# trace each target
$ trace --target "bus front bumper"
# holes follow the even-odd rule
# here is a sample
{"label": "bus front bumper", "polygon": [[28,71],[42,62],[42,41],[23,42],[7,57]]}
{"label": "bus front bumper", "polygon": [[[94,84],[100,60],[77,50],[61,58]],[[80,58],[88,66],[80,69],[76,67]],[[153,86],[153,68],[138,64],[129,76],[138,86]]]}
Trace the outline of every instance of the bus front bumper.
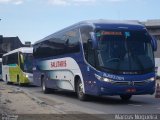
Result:
{"label": "bus front bumper", "polygon": [[122,95],[126,94],[135,95],[141,95],[150,94],[154,94],[155,90],[155,81],[151,81],[153,82],[144,83],[140,82],[135,83],[137,82],[133,83],[132,81],[129,85],[124,83],[117,83],[119,82],[112,84],[113,83],[108,83],[100,82],[100,83],[97,87],[97,93],[100,95]]}

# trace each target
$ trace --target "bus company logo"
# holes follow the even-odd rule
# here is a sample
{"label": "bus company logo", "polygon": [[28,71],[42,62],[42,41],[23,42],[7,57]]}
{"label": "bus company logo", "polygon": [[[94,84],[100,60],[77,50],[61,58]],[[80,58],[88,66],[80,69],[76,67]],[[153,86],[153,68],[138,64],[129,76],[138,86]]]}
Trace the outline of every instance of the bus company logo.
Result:
{"label": "bus company logo", "polygon": [[62,61],[55,61],[51,62],[51,68],[66,67],[67,65],[67,64],[66,60]]}
{"label": "bus company logo", "polygon": [[128,85],[132,85],[133,87],[134,83],[133,81],[130,81],[129,80]]}

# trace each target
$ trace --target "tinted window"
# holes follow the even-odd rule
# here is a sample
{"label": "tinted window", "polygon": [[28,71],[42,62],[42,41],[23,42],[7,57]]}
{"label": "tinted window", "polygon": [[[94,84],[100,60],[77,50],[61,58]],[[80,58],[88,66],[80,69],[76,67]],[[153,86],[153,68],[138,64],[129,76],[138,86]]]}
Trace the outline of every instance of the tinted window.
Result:
{"label": "tinted window", "polygon": [[79,42],[79,33],[78,29],[74,30],[71,30],[65,33],[65,37],[64,38],[66,39],[65,43],[67,47],[67,53],[72,53],[79,52],[80,51]]}
{"label": "tinted window", "polygon": [[18,53],[14,53],[3,57],[3,65],[12,64],[18,64]]}
{"label": "tinted window", "polygon": [[8,64],[7,63],[7,59],[8,57],[7,56],[3,56],[2,59],[3,66],[4,65]]}
{"label": "tinted window", "polygon": [[30,53],[22,53],[19,55],[20,59],[20,66],[23,71],[28,73],[32,73],[33,66],[32,62],[33,64],[32,60],[33,62],[33,55]]}
{"label": "tinted window", "polygon": [[75,30],[72,30],[65,32],[62,33],[62,32],[55,35],[51,38],[44,41],[35,45],[34,46],[34,50],[33,54],[35,58],[42,58],[54,56],[66,54],[79,52],[80,51],[79,42],[79,33],[78,29],[73,29]]}
{"label": "tinted window", "polygon": [[151,38],[146,31],[128,31],[108,30],[102,30],[97,32],[98,50],[97,48],[99,62],[99,66],[108,70],[112,71],[113,73],[115,72],[119,73],[124,72],[129,72],[146,73],[154,70],[154,59],[153,52],[151,44]]}
{"label": "tinted window", "polygon": [[10,54],[8,57],[7,65],[8,64],[18,64],[18,53],[12,53],[14,54]]}

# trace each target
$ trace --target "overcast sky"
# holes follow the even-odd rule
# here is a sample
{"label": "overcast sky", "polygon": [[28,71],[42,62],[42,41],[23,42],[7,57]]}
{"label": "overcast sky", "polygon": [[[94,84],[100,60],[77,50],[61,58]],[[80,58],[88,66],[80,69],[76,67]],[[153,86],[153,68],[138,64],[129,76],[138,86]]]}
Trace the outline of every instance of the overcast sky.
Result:
{"label": "overcast sky", "polygon": [[18,36],[24,44],[24,41],[31,41],[33,43],[47,36],[48,35],[53,33],[63,28],[83,20],[99,19],[122,20],[139,20],[143,21],[149,19],[160,19],[160,0],[0,0],[0,19],[2,19],[0,22],[0,35],[3,35],[5,37],[13,37]]}

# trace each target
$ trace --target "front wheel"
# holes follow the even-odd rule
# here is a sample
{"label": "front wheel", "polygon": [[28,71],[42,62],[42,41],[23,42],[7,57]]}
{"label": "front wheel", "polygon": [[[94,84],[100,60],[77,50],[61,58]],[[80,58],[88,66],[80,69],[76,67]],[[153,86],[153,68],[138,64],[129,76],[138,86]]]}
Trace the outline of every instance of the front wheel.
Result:
{"label": "front wheel", "polygon": [[75,91],[77,91],[77,95],[79,100],[83,101],[87,100],[87,96],[83,91],[83,85],[80,79],[79,79],[76,86],[77,90]]}
{"label": "front wheel", "polygon": [[129,101],[131,99],[132,95],[120,95],[120,98],[124,101]]}
{"label": "front wheel", "polygon": [[6,84],[9,85],[12,83],[8,81],[8,76],[6,74]]}
{"label": "front wheel", "polygon": [[46,87],[46,83],[44,79],[40,80],[42,81],[42,89],[43,93],[46,93],[44,94],[50,93],[50,89]]}
{"label": "front wheel", "polygon": [[23,86],[24,85],[20,82],[19,75],[17,75],[17,82],[19,86]]}

